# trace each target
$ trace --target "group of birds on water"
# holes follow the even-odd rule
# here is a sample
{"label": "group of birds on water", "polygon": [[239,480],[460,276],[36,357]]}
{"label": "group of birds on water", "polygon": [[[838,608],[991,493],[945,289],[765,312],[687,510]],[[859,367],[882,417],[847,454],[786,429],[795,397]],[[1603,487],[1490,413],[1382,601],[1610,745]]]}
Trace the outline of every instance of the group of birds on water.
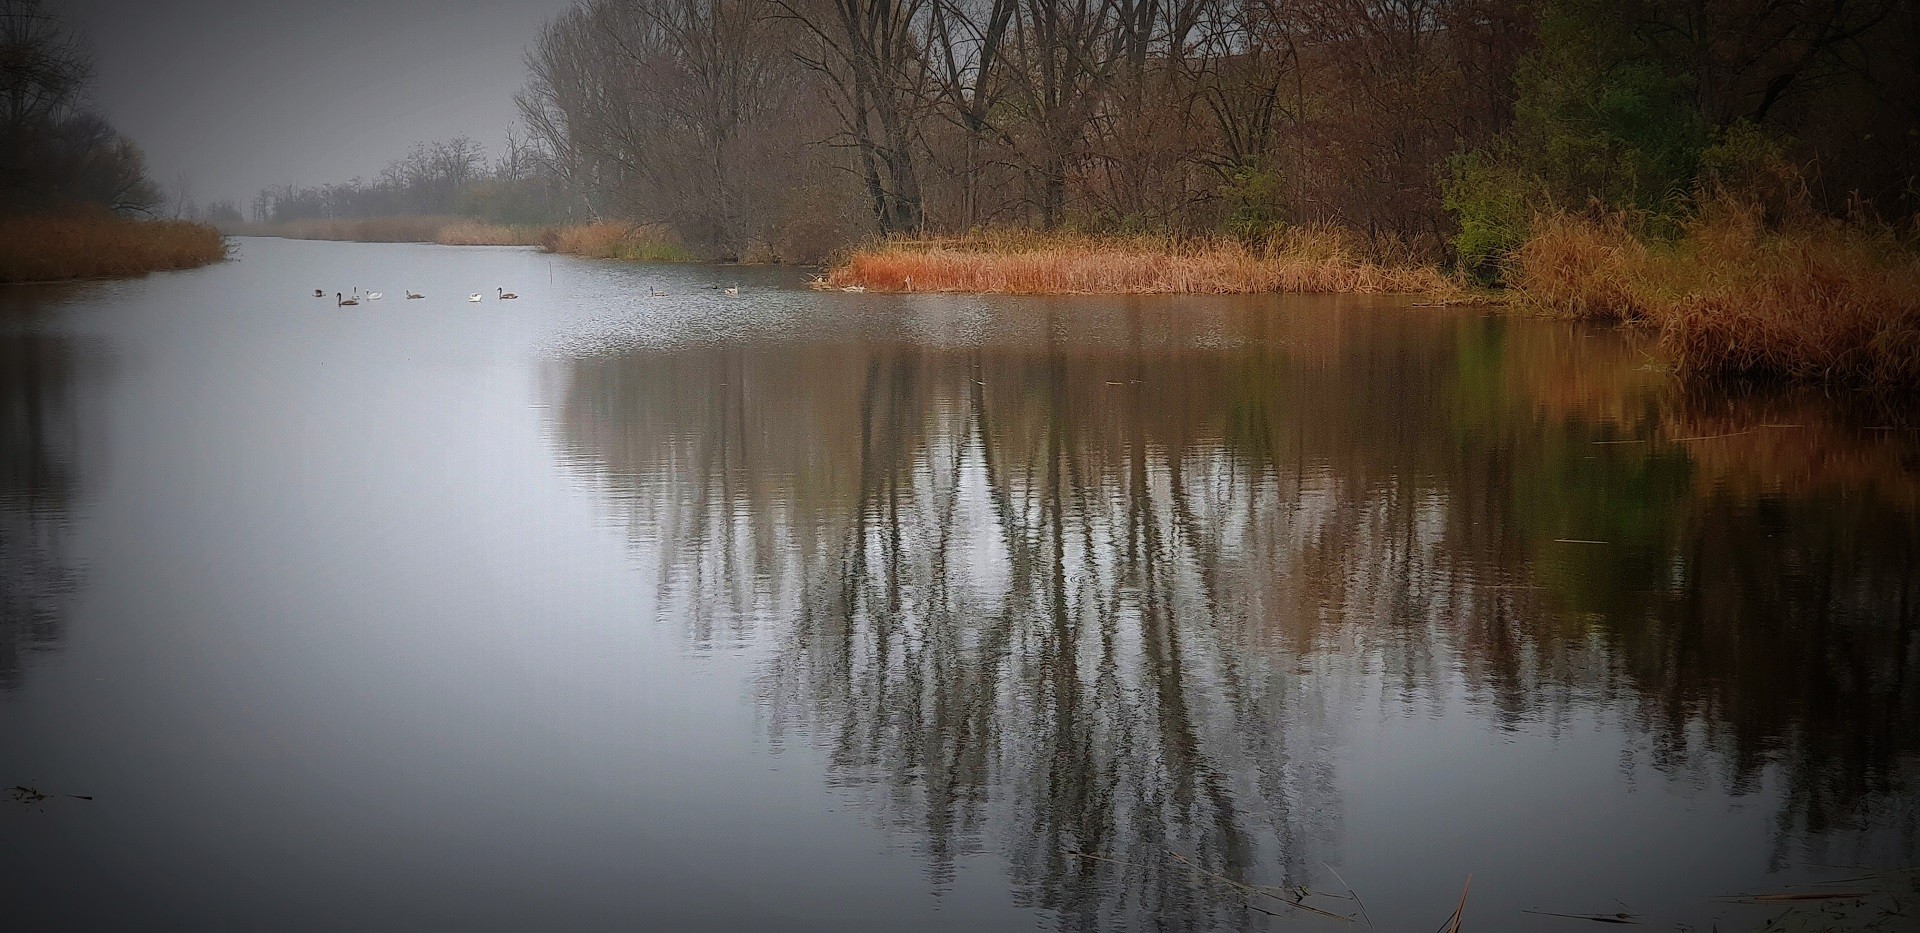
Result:
{"label": "group of birds on water", "polygon": [[[367,291],[364,296],[357,285],[350,296],[341,292],[336,292],[336,305],[342,307],[359,305],[363,301],[381,300],[385,293],[377,291]],[[519,298],[517,294],[505,291],[504,288],[497,288],[496,300],[513,300]],[[409,290],[402,290],[406,299],[423,299],[425,295]],[[484,300],[483,293],[472,293],[466,298],[470,302],[477,303]],[[313,295],[317,298],[324,298],[324,289],[315,289]]]}

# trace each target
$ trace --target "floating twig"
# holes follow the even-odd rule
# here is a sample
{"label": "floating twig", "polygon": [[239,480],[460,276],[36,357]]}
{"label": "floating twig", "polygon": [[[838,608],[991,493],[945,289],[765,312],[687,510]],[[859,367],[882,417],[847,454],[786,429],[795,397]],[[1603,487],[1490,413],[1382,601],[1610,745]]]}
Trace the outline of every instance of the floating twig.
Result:
{"label": "floating twig", "polygon": [[1585,539],[1560,538],[1554,539],[1554,543],[1580,544],[1595,545],[1607,545],[1609,542],[1597,540]]}
{"label": "floating twig", "polygon": [[1464,914],[1464,910],[1471,884],[1471,875],[1469,874],[1464,885],[1459,902],[1449,919],[1441,928],[1441,933],[1461,933]]}
{"label": "floating twig", "polygon": [[1611,914],[1577,914],[1552,912],[1534,909],[1523,909],[1522,912],[1531,914],[1570,919],[1586,920],[1595,922],[1615,924],[1637,924],[1641,922],[1638,915],[1625,912],[1618,912]]}
{"label": "floating twig", "polygon": [[64,794],[44,792],[36,788],[22,785],[8,789],[18,803],[40,803],[56,797],[90,801],[94,799],[91,795]]}
{"label": "floating twig", "polygon": [[1348,893],[1355,902],[1360,912],[1360,916],[1369,929],[1373,929],[1373,925],[1359,896],[1356,889],[1349,883],[1328,863],[1321,861],[1322,865],[1347,889]]}

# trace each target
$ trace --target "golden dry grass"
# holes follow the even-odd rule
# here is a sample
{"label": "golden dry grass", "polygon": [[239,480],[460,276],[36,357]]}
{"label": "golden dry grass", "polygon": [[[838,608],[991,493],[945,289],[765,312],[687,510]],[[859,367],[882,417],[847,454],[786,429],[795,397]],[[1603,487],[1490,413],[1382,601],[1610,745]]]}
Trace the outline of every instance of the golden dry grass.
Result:
{"label": "golden dry grass", "polygon": [[138,275],[152,271],[193,268],[226,258],[226,239],[212,226],[184,221],[141,221],[109,216],[27,217],[0,218],[0,283]]}
{"label": "golden dry grass", "polygon": [[473,220],[452,223],[442,228],[433,241],[441,245],[526,246],[543,244],[548,236],[548,229],[541,226],[496,224]]}
{"label": "golden dry grass", "polygon": [[293,221],[270,224],[249,224],[236,227],[234,232],[250,235],[319,240],[385,243],[434,243],[443,230],[466,221],[460,218],[437,216],[389,216],[385,217],[320,219]]}
{"label": "golden dry grass", "polygon": [[543,244],[548,251],[591,258],[637,261],[688,261],[693,257],[665,227],[650,224],[634,225],[611,222],[597,222],[556,228],[548,232]]}
{"label": "golden dry grass", "polygon": [[1832,220],[1803,220],[1784,230],[1769,229],[1759,210],[1722,202],[1708,205],[1674,246],[1648,246],[1620,220],[1564,216],[1541,219],[1535,237],[1516,254],[1510,282],[1529,304],[1575,316],[1643,323],[1658,330],[1663,349],[1683,372],[1895,387],[1920,387],[1920,259],[1879,230]]}
{"label": "golden dry grass", "polygon": [[469,218],[431,215],[404,215],[364,218],[316,219],[267,224],[247,224],[236,227],[235,232],[247,235],[271,236],[299,239],[381,243],[435,243],[441,245],[475,245],[508,246],[541,245],[549,239],[551,228],[531,225],[502,225]]}
{"label": "golden dry grass", "polygon": [[957,239],[888,241],[857,251],[831,271],[824,284],[834,287],[858,286],[874,290],[1027,294],[1224,294],[1286,292],[1347,293],[1419,293],[1452,298],[1465,295],[1458,284],[1435,266],[1411,260],[1383,261],[1370,257],[1352,235],[1333,227],[1295,227],[1254,245],[1227,238],[1126,237],[988,231]]}

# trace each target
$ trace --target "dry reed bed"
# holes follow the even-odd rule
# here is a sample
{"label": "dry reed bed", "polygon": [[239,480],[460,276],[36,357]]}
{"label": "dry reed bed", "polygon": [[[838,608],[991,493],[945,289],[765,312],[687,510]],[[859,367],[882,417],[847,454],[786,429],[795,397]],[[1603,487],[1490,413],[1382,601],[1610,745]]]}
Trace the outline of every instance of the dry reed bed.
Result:
{"label": "dry reed bed", "polygon": [[558,228],[549,231],[542,244],[550,252],[593,258],[635,261],[688,261],[693,257],[664,226],[650,224],[634,225],[611,222],[597,222]]}
{"label": "dry reed bed", "polygon": [[1884,233],[1834,221],[1804,221],[1787,230],[1771,230],[1756,210],[1721,204],[1703,212],[1674,246],[1648,245],[1621,218],[1542,217],[1533,236],[1515,255],[1510,282],[1529,304],[1572,316],[1640,324],[1657,329],[1664,352],[1686,373],[1844,383],[1887,388],[1920,386],[1920,260]]}
{"label": "dry reed bed", "polygon": [[693,257],[664,226],[598,222],[564,226],[506,225],[465,218],[438,216],[389,216],[383,217],[302,220],[270,224],[245,224],[233,228],[239,234],[305,239],[378,243],[434,243],[439,245],[538,246],[549,252],[595,258],[641,261],[687,261]]}
{"label": "dry reed bed", "polygon": [[224,237],[212,226],[184,221],[140,221],[108,216],[81,217],[20,217],[0,219],[0,283],[126,276],[161,270],[186,269],[220,261],[227,256]]}
{"label": "dry reed bed", "polygon": [[544,244],[551,235],[550,228],[528,225],[509,225],[489,223],[480,221],[459,221],[443,227],[434,238],[434,242],[440,245],[491,246],[524,246]]}
{"label": "dry reed bed", "polygon": [[234,231],[242,234],[316,240],[375,243],[433,243],[441,245],[487,245],[510,246],[541,245],[549,235],[549,228],[530,225],[502,225],[467,218],[427,215],[299,220],[270,224],[241,225]]}
{"label": "dry reed bed", "polygon": [[1301,228],[1252,244],[1225,238],[1194,239],[998,233],[951,240],[895,240],[857,251],[829,274],[824,284],[833,287],[861,287],[874,290],[1022,294],[1239,294],[1276,292],[1461,294],[1460,286],[1434,266],[1412,262],[1383,262],[1368,258],[1346,233],[1330,228]]}

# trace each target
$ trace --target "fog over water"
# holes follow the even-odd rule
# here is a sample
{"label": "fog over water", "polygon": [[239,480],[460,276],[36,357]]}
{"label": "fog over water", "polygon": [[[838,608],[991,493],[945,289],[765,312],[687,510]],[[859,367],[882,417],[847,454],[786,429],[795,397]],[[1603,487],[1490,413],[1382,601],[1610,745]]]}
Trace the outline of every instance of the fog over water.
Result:
{"label": "fog over water", "polygon": [[264,185],[317,184],[371,176],[415,141],[466,134],[497,150],[515,113],[513,97],[526,76],[521,52],[566,0],[345,0],[323,3],[246,0],[182,0],[160,3],[119,0],[67,0],[54,4],[88,37],[96,63],[95,102],[114,124],[146,150],[155,178],[171,186],[182,171],[191,176],[196,200],[245,199]]}

